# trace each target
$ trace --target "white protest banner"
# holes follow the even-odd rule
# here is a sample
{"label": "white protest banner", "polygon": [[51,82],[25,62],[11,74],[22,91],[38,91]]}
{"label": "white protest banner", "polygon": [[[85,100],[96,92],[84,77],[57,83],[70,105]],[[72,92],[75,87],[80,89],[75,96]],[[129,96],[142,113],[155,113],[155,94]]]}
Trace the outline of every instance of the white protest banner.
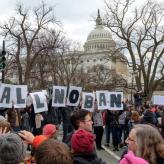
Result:
{"label": "white protest banner", "polygon": [[85,109],[91,112],[93,112],[94,109],[95,95],[94,93],[82,92],[82,109]]}
{"label": "white protest banner", "polygon": [[46,97],[47,96],[48,96],[47,90],[42,90],[42,91]]}
{"label": "white protest banner", "polygon": [[40,113],[41,112],[48,111],[47,100],[47,99],[43,92],[33,92],[35,93],[30,93],[31,97],[33,101],[33,104],[35,113]]}
{"label": "white protest banner", "polygon": [[12,98],[13,103],[14,101],[14,108],[25,108],[26,106],[27,92],[27,85],[14,85],[12,88],[12,94],[11,92]]}
{"label": "white protest banner", "polygon": [[53,86],[52,101],[52,106],[55,107],[65,107],[66,105],[66,99],[67,87],[65,86]]}
{"label": "white protest banner", "polygon": [[153,98],[153,104],[158,105],[164,105],[164,96],[156,95],[154,95]]}
{"label": "white protest banner", "polygon": [[12,101],[11,92],[13,85],[5,84],[2,83],[0,89],[0,107],[8,108],[12,108]]}
{"label": "white protest banner", "polygon": [[122,105],[123,99],[123,92],[108,92],[109,107],[107,108],[110,110],[123,110],[123,103]]}
{"label": "white protest banner", "polygon": [[82,92],[82,87],[80,87],[70,86],[69,89],[67,100],[67,105],[70,106],[78,106],[79,105],[81,90]]}
{"label": "white protest banner", "polygon": [[109,107],[108,103],[109,105],[108,98],[108,91],[96,91],[97,106],[98,109],[101,110],[108,109],[108,105]]}

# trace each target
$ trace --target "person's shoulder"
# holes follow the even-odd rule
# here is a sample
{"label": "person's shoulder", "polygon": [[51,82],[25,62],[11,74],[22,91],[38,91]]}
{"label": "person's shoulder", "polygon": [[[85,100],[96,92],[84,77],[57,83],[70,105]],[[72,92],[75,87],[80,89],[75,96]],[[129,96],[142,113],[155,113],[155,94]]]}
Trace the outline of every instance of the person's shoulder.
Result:
{"label": "person's shoulder", "polygon": [[164,164],[164,158],[160,157],[157,157],[157,163],[160,164]]}
{"label": "person's shoulder", "polygon": [[90,162],[93,164],[105,164],[107,163],[100,158],[97,158],[92,161]]}
{"label": "person's shoulder", "polygon": [[73,158],[74,164],[90,164],[90,162],[89,162],[85,159],[82,157],[78,156],[74,156]]}

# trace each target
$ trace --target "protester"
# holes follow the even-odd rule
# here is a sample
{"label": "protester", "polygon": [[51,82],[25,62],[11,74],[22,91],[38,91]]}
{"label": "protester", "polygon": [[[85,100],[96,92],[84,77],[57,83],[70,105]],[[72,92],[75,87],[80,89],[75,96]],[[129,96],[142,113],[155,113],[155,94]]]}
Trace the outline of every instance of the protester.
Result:
{"label": "protester", "polygon": [[118,119],[119,115],[117,111],[111,111],[112,115],[111,120],[111,126],[112,134],[113,148],[114,146],[113,151],[119,151],[118,146],[121,141],[119,139],[120,127],[118,121]]}
{"label": "protester", "polygon": [[[158,128],[160,128],[160,132],[163,138],[164,138],[164,109],[161,107],[160,106],[161,110],[161,115],[160,122],[158,122]],[[163,109],[163,110],[162,111],[162,109]]]}
{"label": "protester", "polygon": [[21,113],[21,130],[24,130],[31,131],[30,122],[29,113],[28,109],[29,110],[28,106],[27,108],[23,109]]}
{"label": "protester", "polygon": [[44,141],[48,139],[48,137],[44,135],[41,135],[35,136],[30,132],[23,130],[22,132],[21,130],[18,134],[23,140],[25,142],[28,144],[32,145],[31,156],[30,160],[33,162],[35,162],[35,160],[34,156],[35,152],[38,148],[40,144]]}
{"label": "protester", "polygon": [[128,123],[129,131],[134,127],[134,125],[141,123],[140,119],[141,121],[141,116],[140,116],[138,111],[133,111],[132,110],[130,119]]}
{"label": "protester", "polygon": [[52,138],[56,139],[57,138],[56,135],[57,130],[55,125],[51,124],[46,124],[43,128],[42,134],[48,137],[48,138]]}
{"label": "protester", "polygon": [[163,164],[164,162],[164,141],[158,130],[150,125],[142,124],[137,124],[139,125],[134,125],[134,128],[130,131],[129,136],[126,140],[126,142],[128,146],[128,150],[133,152],[135,155],[136,156],[142,158],[147,161],[151,164]]}
{"label": "protester", "polygon": [[149,164],[147,161],[139,157],[136,157],[132,151],[129,151],[128,154],[124,155],[124,158],[118,163],[121,164]]}
{"label": "protester", "polygon": [[120,148],[124,146],[125,144],[124,145],[125,139],[125,135],[126,137],[125,132],[125,125],[126,117],[127,111],[126,113],[126,109],[125,106],[123,110],[119,112],[119,116],[118,121],[120,127],[119,130],[119,136]]}
{"label": "protester", "polygon": [[23,162],[26,154],[26,147],[22,140],[21,139],[18,135],[13,133],[8,133],[10,134],[0,134],[0,163],[3,164],[14,164],[18,163]]}
{"label": "protester", "polygon": [[[74,110],[75,109],[71,106],[67,106],[65,107],[61,107],[59,108],[60,114],[61,117],[59,118],[62,119],[63,123],[63,137],[62,141],[65,143],[66,143],[67,137],[67,135],[73,131],[73,127],[70,121],[70,119],[71,115]],[[61,122],[60,120],[58,121]]]}
{"label": "protester", "polygon": [[106,142],[105,146],[109,147],[110,143],[110,136],[112,132],[111,124],[111,120],[113,116],[112,117],[112,112],[110,110],[106,110],[103,114],[103,118],[105,126],[106,141]]}
{"label": "protester", "polygon": [[72,136],[71,141],[71,147],[73,155],[74,163],[75,164],[106,164],[99,158],[98,158],[94,149],[94,144],[95,136],[91,132],[84,130],[80,129],[76,131],[75,132]]}
{"label": "protester", "polygon": [[52,100],[51,98],[48,104],[48,112],[46,114],[46,124],[54,124],[57,128],[61,122],[60,121],[60,115],[59,108],[57,107],[53,107],[52,104]]}
{"label": "protester", "polygon": [[145,106],[146,108],[145,107],[145,112],[143,114],[143,118],[141,119],[141,123],[146,124],[157,125],[158,122],[156,114],[153,112],[152,111],[149,105]]}
{"label": "protester", "polygon": [[[77,109],[79,110],[74,110],[71,116],[70,120],[75,130],[82,129],[86,130],[87,131],[92,132],[92,128],[93,120],[92,122],[91,112],[88,111],[84,109]],[[70,147],[71,147],[70,141],[73,133],[75,132],[73,132],[68,135],[65,143]]]}
{"label": "protester", "polygon": [[12,129],[16,132],[20,130],[21,122],[21,118],[19,109],[15,109],[13,105],[11,109],[8,109],[7,114],[7,120],[10,124]]}
{"label": "protester", "polygon": [[101,144],[103,135],[103,130],[104,132],[103,125],[103,119],[101,111],[96,108],[95,109],[93,113],[93,121],[94,133],[96,136],[96,146],[97,150],[104,150],[104,149]]}
{"label": "protester", "polygon": [[71,154],[67,146],[63,143],[61,143],[53,139],[49,139],[45,141],[44,141],[38,148],[35,153],[35,156],[36,164],[73,164],[73,162]]}

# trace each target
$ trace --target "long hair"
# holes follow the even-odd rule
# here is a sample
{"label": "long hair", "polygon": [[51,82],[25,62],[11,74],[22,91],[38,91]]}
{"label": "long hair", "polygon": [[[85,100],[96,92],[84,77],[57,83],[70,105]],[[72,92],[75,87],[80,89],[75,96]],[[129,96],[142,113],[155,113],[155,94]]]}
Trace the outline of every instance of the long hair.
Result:
{"label": "long hair", "polygon": [[164,158],[164,141],[158,130],[154,127],[150,125],[142,124],[138,124],[134,126],[134,130],[136,131],[137,145],[138,146],[137,148],[136,155],[140,157],[145,159],[146,160],[151,164],[158,164],[157,161],[158,158]]}

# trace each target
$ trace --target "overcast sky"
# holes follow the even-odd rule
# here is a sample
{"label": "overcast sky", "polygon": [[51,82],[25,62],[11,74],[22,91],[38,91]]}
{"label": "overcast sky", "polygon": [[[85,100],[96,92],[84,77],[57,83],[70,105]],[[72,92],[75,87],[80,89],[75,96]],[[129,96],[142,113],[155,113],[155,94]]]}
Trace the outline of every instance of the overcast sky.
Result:
{"label": "overcast sky", "polygon": [[[75,41],[81,42],[83,44],[86,40],[89,33],[95,26],[95,23],[92,18],[97,16],[97,10],[100,9],[101,14],[104,8],[104,0],[43,0],[45,2],[50,5],[54,6],[55,15],[56,17],[62,24],[65,32],[69,38]],[[25,5],[23,6],[29,7],[33,7],[38,5],[40,4],[42,0],[0,0],[0,21],[5,20],[11,16],[13,16],[15,11],[16,5],[19,1],[20,2]],[[156,1],[160,1],[162,2],[164,0],[154,0]],[[137,1],[137,3],[141,2],[141,0],[138,0]],[[146,0],[142,0],[143,1],[145,1]]]}
{"label": "overcast sky", "polygon": [[[83,43],[85,42],[90,31],[94,28],[95,24],[93,20],[93,16],[96,17],[98,8],[100,9],[100,12],[104,7],[104,0],[44,0],[50,5],[55,6],[54,9],[56,17],[62,24],[65,31],[68,37],[73,40],[76,41]],[[1,20],[5,20],[11,16],[13,16],[15,11],[16,5],[19,1],[27,7],[32,7],[36,6],[42,1],[40,0],[0,0],[0,16]]]}

